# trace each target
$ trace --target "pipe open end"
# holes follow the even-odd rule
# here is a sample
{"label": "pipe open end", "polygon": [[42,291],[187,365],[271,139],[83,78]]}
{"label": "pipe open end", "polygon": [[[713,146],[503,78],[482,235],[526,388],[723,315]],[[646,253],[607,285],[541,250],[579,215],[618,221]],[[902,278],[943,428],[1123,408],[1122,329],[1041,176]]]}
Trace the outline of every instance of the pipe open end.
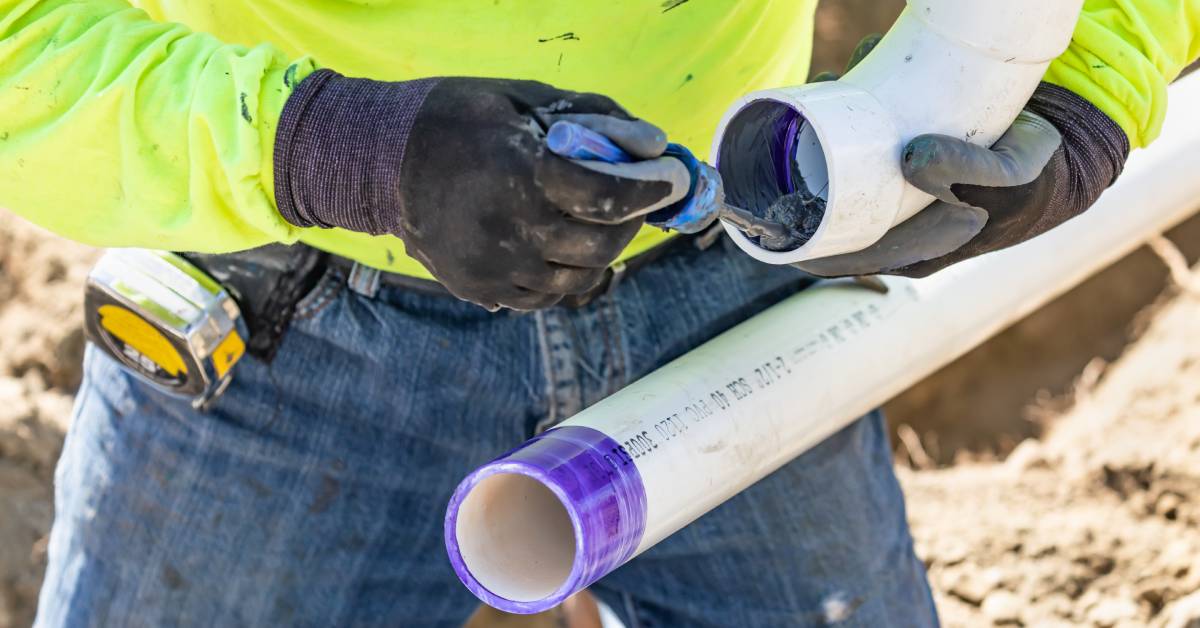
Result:
{"label": "pipe open end", "polygon": [[645,530],[646,498],[640,475],[632,464],[623,465],[606,452],[617,450],[618,445],[599,431],[580,427],[561,427],[545,433],[507,455],[478,469],[464,480],[451,498],[445,522],[446,547],[452,564],[461,581],[484,602],[505,612],[527,614],[551,609],[631,558]]}
{"label": "pipe open end", "polygon": [[578,553],[575,525],[566,506],[551,488],[537,479],[518,472],[500,472],[482,477],[467,491],[458,507],[453,538],[464,568],[476,585],[497,598],[500,604],[526,605],[541,602],[553,606],[555,596],[571,579]]}

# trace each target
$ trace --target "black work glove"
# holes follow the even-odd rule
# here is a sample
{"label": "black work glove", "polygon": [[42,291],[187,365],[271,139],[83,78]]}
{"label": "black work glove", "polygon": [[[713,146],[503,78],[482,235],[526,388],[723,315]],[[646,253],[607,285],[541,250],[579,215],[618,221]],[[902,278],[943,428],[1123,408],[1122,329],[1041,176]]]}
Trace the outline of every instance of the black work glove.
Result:
{"label": "black work glove", "polygon": [[[676,159],[659,158],[667,145],[664,132],[631,116],[605,96],[564,91],[537,82],[479,78],[439,78],[397,83],[348,78],[322,69],[299,84],[285,107],[276,136],[275,168],[277,201],[281,215],[296,226],[339,227],[365,233],[397,235],[404,241],[407,253],[419,261],[454,295],[494,310],[503,307],[524,310],[551,307],[567,295],[585,293],[603,281],[605,271],[639,230],[644,216],[685,196],[690,178],[684,166]],[[569,119],[601,132],[641,161],[632,164],[576,163],[556,156],[545,148],[544,128],[557,119]]]}
{"label": "black work glove", "polygon": [[[866,36],[859,42],[851,53],[850,57],[846,64],[844,74],[849,72],[853,69],[871,53],[875,49],[882,39],[884,35],[877,33],[873,33]],[[809,80],[813,83],[836,81],[840,79],[842,75],[831,71],[824,71],[817,74]]]}
{"label": "black work glove", "polygon": [[1037,236],[1086,211],[1120,175],[1130,150],[1128,138],[1115,122],[1089,102],[1065,88],[1043,82],[1008,132],[989,149],[944,135],[922,135],[911,141],[903,152],[902,170],[910,183],[940,200],[891,230],[880,241],[865,250],[796,264],[800,269],[823,277],[883,274],[923,277],[966,259],[1014,245]]}

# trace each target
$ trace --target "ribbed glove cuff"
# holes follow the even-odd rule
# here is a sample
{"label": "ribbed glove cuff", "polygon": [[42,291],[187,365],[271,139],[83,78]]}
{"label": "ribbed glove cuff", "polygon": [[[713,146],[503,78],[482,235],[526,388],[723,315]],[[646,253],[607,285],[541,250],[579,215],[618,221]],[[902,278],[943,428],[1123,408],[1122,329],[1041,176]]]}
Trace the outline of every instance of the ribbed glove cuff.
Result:
{"label": "ribbed glove cuff", "polygon": [[337,227],[375,235],[398,232],[399,217],[394,209],[400,206],[400,175],[408,139],[418,113],[438,78],[395,83],[349,78],[329,70],[318,70],[301,82],[285,105],[276,135],[274,161],[276,198],[280,215],[291,224],[301,227]]}
{"label": "ribbed glove cuff", "polygon": [[1123,170],[1131,149],[1128,137],[1116,122],[1090,102],[1066,88],[1043,82],[1036,90],[1027,108],[1050,121],[1061,132],[1067,172],[1072,179],[1069,184],[1059,188],[1068,198],[1054,199],[1077,214],[1091,206],[1107,188],[1115,182]]}

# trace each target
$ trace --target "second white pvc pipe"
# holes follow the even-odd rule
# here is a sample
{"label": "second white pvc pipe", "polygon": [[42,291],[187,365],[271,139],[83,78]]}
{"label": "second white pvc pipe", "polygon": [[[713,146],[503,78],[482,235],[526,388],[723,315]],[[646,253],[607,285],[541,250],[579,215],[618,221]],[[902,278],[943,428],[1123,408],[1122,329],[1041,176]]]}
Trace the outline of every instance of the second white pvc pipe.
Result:
{"label": "second white pvc pipe", "polygon": [[763,190],[793,191],[792,158],[810,191],[826,200],[825,218],[807,243],[793,250],[777,252],[765,249],[732,225],[725,225],[733,240],[752,257],[771,264],[787,264],[861,250],[879,240],[893,226],[914,215],[935,199],[906,183],[900,169],[903,146],[920,134],[944,134],[989,147],[1005,132],[1029,100],[1051,61],[1067,48],[1084,0],[908,0],[908,8],[869,56],[839,81],[755,92],[735,103],[719,126],[713,151],[729,203],[761,214],[778,196]]}

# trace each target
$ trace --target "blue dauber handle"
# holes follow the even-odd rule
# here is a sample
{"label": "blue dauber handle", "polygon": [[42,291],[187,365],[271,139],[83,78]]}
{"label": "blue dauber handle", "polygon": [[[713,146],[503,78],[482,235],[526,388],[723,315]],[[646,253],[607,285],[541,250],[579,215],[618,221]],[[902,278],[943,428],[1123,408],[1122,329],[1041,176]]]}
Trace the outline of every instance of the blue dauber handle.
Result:
{"label": "blue dauber handle", "polygon": [[[685,146],[670,143],[663,155],[679,159],[688,170],[691,180],[687,195],[680,201],[666,208],[654,212],[647,216],[647,223],[665,229],[672,229],[685,234],[699,233],[710,227],[719,216],[752,237],[768,236],[779,241],[792,241],[795,237],[792,229],[780,223],[760,218],[748,211],[727,205],[720,176],[714,168],[699,161]],[[561,121],[553,124],[547,134],[547,146],[554,153],[568,159],[614,163],[629,163],[634,161],[631,156],[604,135],[576,123]]]}
{"label": "blue dauber handle", "polygon": [[[657,211],[647,217],[647,223],[666,229],[671,229],[684,233],[696,233],[707,228],[721,211],[721,205],[714,199],[720,184],[715,182],[715,170],[710,174],[686,147],[670,143],[664,155],[678,159],[686,166],[691,176],[690,190],[685,198],[671,206]],[[551,152],[568,159],[614,163],[630,163],[635,160],[607,137],[582,125],[567,121],[560,121],[553,124],[548,131],[546,142]]]}
{"label": "blue dauber handle", "polygon": [[561,121],[553,124],[548,131],[546,140],[548,148],[554,153],[565,158],[586,161],[599,161],[609,163],[629,163],[634,160],[631,156],[605,136],[579,124],[566,121]]}

